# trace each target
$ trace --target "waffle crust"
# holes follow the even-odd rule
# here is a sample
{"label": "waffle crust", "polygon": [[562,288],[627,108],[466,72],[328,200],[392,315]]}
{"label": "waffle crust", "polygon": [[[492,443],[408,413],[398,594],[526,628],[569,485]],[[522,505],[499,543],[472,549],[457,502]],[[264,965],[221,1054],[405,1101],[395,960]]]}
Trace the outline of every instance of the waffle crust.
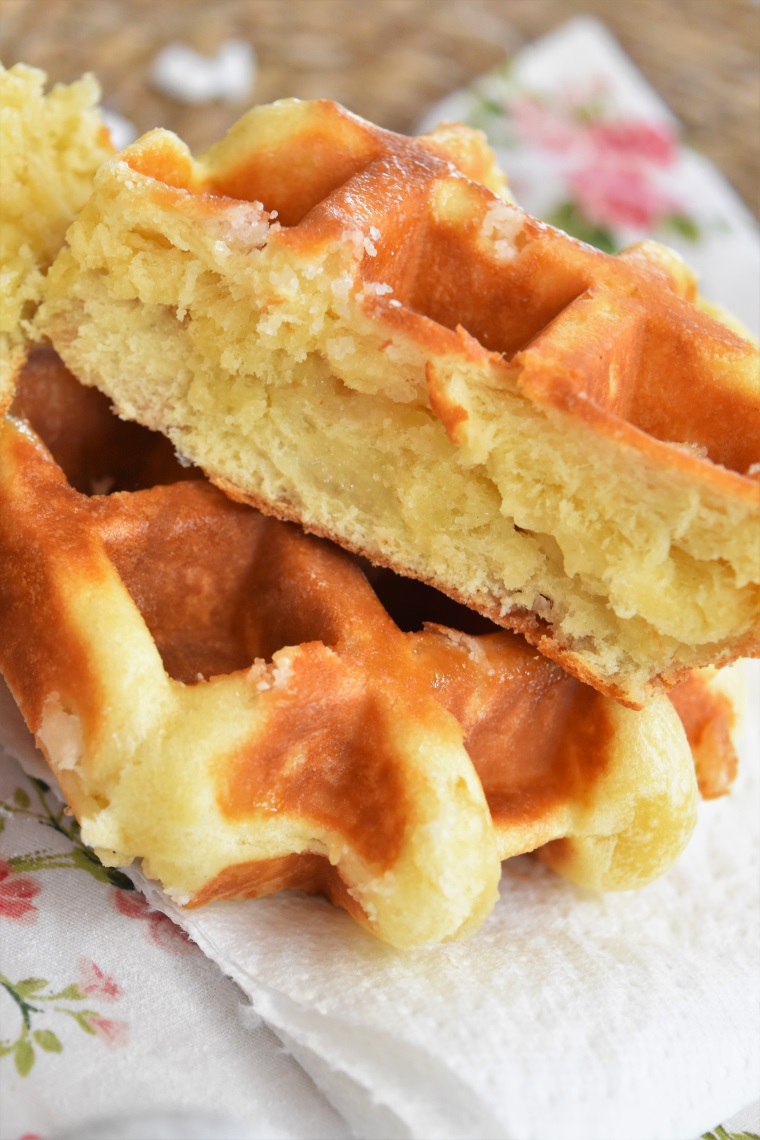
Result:
{"label": "waffle crust", "polygon": [[697,305],[694,277],[674,253],[649,241],[613,258],[532,219],[506,199],[490,152],[478,134],[450,126],[413,140],[378,129],[330,103],[287,101],[251,111],[199,160],[171,133],[155,130],[105,165],[50,275],[40,325],[77,376],[109,394],[121,415],[161,431],[228,494],[360,552],[376,564],[425,581],[527,638],[577,677],[634,707],[693,668],[756,654],[760,643],[760,489],[753,475],[760,453],[757,348]]}

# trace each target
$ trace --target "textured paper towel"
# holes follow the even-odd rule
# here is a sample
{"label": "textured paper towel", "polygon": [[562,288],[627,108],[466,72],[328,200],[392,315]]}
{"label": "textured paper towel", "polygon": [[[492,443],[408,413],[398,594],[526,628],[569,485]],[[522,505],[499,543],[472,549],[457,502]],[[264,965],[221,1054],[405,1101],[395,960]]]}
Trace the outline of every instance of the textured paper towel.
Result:
{"label": "textured paper towel", "polygon": [[298,897],[213,905],[201,911],[180,913],[153,888],[145,888],[250,995],[254,1004],[361,1137],[480,1138],[520,1140],[680,1140],[699,1134],[755,1098],[760,1064],[760,808],[758,772],[760,666],[748,666],[751,709],[742,744],[742,774],[732,797],[703,805],[696,836],[677,866],[661,880],[637,893],[601,896],[584,893],[526,856],[506,865],[499,905],[484,929],[468,943],[404,954],[380,946],[329,905]]}

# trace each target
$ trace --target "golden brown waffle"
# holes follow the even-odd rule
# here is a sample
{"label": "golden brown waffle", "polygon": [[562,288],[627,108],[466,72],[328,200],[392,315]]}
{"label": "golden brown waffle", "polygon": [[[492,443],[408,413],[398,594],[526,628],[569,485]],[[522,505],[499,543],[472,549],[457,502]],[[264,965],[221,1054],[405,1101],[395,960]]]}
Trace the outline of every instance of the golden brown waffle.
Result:
{"label": "golden brown waffle", "polygon": [[[509,632],[473,628],[481,620],[422,587],[382,573],[374,590],[356,561],[333,546],[234,502],[176,460],[166,440],[114,418],[101,394],[79,387],[52,353],[36,354],[23,373],[12,415],[0,429],[0,668],[82,827],[83,836],[109,864],[140,858],[172,895],[191,906],[219,898],[261,896],[287,887],[322,892],[391,944],[409,945],[457,936],[481,922],[495,901],[500,859],[536,849],[555,868],[588,887],[635,887],[662,872],[685,845],[695,820],[696,782],[686,735],[671,702],[658,696],[637,714],[573,679]],[[714,779],[726,765],[713,748]]]}
{"label": "golden brown waffle", "polygon": [[45,95],[46,76],[42,71],[19,64],[7,70],[0,64],[0,299],[0,415],[12,399],[14,374],[24,361],[28,341],[35,338],[31,321],[40,299],[44,274],[62,245],[66,228],[90,193],[95,170],[114,150],[96,106],[100,90],[92,75],[68,86],[59,84]]}
{"label": "golden brown waffle", "polygon": [[374,563],[429,582],[502,625],[517,629],[578,677],[633,706],[693,668],[757,653],[760,642],[760,488],[753,477],[760,454],[757,348],[695,304],[695,279],[674,253],[651,242],[610,257],[536,221],[500,196],[501,182],[481,135],[448,127],[416,140],[390,134],[329,103],[288,101],[251,110],[207,155],[195,160],[175,135],[155,130],[100,169],[94,190],[51,274],[41,325],[78,377],[110,394],[120,414],[162,431],[229,494],[362,553]]}

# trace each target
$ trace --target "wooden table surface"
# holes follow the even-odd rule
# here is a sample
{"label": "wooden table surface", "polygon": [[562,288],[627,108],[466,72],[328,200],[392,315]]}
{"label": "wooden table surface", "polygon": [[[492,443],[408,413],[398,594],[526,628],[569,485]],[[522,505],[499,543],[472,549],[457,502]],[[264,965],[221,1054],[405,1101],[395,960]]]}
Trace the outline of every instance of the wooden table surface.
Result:
{"label": "wooden table surface", "polygon": [[170,41],[181,41],[211,54],[228,38],[244,38],[253,45],[259,63],[252,101],[263,102],[286,96],[333,98],[387,128],[409,132],[430,105],[571,16],[584,12],[603,18],[635,63],[681,119],[687,139],[721,168],[756,214],[760,213],[760,6],[756,0],[214,0],[0,0],[0,56],[7,67],[20,60],[44,68],[52,80],[70,80],[89,69],[101,79],[105,104],[134,122],[141,131],[160,124],[175,130],[195,149],[211,144],[245,108],[219,103],[190,108],[152,90],[147,79],[155,54]]}

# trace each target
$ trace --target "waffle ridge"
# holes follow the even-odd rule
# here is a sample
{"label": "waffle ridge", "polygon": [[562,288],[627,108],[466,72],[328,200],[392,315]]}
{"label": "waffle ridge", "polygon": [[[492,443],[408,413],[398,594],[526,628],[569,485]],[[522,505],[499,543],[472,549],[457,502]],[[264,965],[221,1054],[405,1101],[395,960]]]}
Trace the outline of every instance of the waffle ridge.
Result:
{"label": "waffle ridge", "polygon": [[101,387],[123,415],[160,430],[229,495],[301,525],[400,573],[426,581],[502,625],[517,629],[573,674],[634,707],[696,668],[758,653],[760,642],[760,488],[754,476],[760,452],[757,348],[699,306],[694,276],[672,251],[648,241],[613,258],[531,218],[511,202],[490,151],[478,133],[450,126],[413,140],[384,131],[327,102],[284,102],[252,110],[199,160],[170,133],[154,130],[100,170],[92,193],[50,275],[40,326],[82,382]]}

